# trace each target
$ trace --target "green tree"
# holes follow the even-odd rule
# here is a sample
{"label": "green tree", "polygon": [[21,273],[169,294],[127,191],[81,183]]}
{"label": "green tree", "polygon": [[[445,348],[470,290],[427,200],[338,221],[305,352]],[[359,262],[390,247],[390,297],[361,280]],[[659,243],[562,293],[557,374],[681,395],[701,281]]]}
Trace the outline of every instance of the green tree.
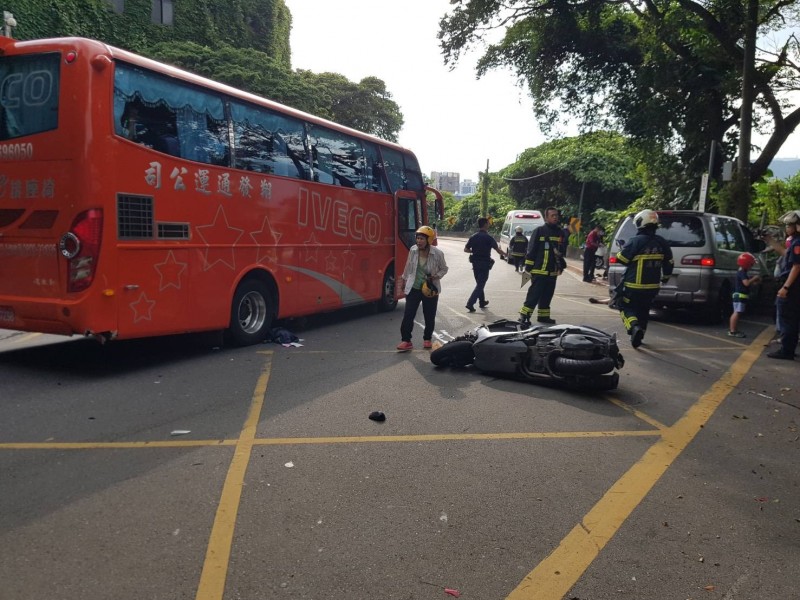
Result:
{"label": "green tree", "polygon": [[404,120],[398,104],[393,100],[384,82],[376,77],[368,77],[355,84],[342,75],[334,73],[317,74],[306,70],[298,70],[297,75],[306,87],[315,90],[315,94],[324,97],[332,120],[355,129],[369,133],[390,141],[396,142]]}
{"label": "green tree", "polygon": [[[583,2],[532,0],[461,0],[441,22],[439,35],[446,63],[454,64],[463,51],[484,40],[489,29],[504,28],[502,41],[489,45],[478,64],[479,75],[495,67],[511,67],[528,87],[543,131],[557,123],[561,110],[577,118],[585,128],[616,128],[635,140],[648,140],[672,151],[685,168],[688,178],[697,181],[708,163],[708,149],[712,139],[721,145],[721,156],[733,157],[739,140],[746,13],[743,2],[674,0],[639,3],[596,0]],[[787,104],[784,92],[798,89],[800,70],[798,39],[792,36],[772,52],[760,52],[754,75],[755,108],[754,123],[757,130],[771,136],[750,170],[750,182],[758,181],[784,142],[800,122],[800,109]],[[756,28],[760,34],[798,24],[797,0],[748,0],[758,7]],[[731,208],[739,216],[747,214],[747,197]]]}
{"label": "green tree", "polygon": [[627,206],[643,193],[643,186],[637,169],[641,153],[622,136],[615,133],[603,131],[553,141],[524,151],[515,162],[500,173],[508,185],[509,194],[517,208],[531,208],[542,210],[550,205],[557,206],[566,215],[577,215],[579,211],[585,217],[598,208],[616,211]]}
{"label": "green tree", "polygon": [[755,185],[755,195],[750,211],[749,220],[750,224],[760,224],[763,213],[766,213],[765,224],[776,224],[781,216],[791,210],[796,210],[800,205],[800,172],[787,180],[773,179]]}

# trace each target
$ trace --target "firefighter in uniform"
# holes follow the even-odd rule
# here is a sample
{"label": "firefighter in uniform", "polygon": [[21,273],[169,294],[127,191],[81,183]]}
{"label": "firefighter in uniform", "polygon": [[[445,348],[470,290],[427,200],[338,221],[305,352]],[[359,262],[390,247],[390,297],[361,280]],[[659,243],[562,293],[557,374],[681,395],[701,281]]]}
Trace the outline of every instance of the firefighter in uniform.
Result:
{"label": "firefighter in uniform", "polygon": [[509,256],[517,271],[522,271],[524,268],[524,261],[528,246],[529,240],[523,233],[523,229],[521,226],[517,226],[515,230],[515,236],[509,240]]}
{"label": "firefighter in uniform", "polygon": [[565,242],[563,230],[559,227],[559,211],[552,206],[545,209],[545,224],[532,231],[525,259],[525,271],[531,274],[531,281],[524,304],[520,311],[520,317],[519,322],[523,325],[530,325],[531,319],[534,310],[538,305],[537,322],[553,325],[557,322],[550,317],[550,304],[553,297],[556,285],[556,280],[566,267],[566,262],[561,252]]}
{"label": "firefighter in uniform", "polygon": [[673,258],[671,249],[666,241],[655,233],[659,223],[657,212],[651,210],[643,210],[634,217],[634,223],[637,229],[637,234],[627,242],[617,256],[617,261],[626,268],[621,284],[619,307],[622,320],[631,339],[632,347],[637,348],[641,345],[648,323],[650,306],[659,291],[661,284],[667,282],[673,270]]}

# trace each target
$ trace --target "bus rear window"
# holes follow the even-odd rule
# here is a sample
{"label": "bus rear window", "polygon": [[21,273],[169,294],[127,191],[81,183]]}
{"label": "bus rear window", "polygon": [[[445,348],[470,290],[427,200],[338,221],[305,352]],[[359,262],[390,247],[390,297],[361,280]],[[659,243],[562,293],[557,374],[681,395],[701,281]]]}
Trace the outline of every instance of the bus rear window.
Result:
{"label": "bus rear window", "polygon": [[56,129],[58,125],[59,85],[59,69],[60,55],[55,53],[6,57],[0,57],[0,142]]}

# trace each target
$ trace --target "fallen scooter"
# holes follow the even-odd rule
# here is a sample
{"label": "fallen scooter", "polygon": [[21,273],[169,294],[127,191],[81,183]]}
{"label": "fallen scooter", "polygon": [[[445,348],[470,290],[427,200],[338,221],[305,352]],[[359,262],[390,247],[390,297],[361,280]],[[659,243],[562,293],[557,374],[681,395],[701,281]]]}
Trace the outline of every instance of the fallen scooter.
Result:
{"label": "fallen scooter", "polygon": [[586,325],[536,325],[524,328],[517,322],[504,319],[480,326],[465,335],[457,337],[431,352],[430,359],[435,366],[460,368],[472,366],[483,372],[537,382],[548,380],[561,382],[569,387],[602,390],[616,389],[619,379],[618,369],[623,368],[624,360],[618,348],[616,336]]}

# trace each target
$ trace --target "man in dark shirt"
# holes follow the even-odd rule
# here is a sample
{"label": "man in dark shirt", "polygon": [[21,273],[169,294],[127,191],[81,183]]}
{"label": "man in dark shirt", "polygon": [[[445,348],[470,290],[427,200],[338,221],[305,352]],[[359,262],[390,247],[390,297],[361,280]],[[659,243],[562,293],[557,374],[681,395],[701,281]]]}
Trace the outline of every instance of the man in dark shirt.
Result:
{"label": "man in dark shirt", "polygon": [[469,312],[475,312],[475,302],[478,301],[481,308],[485,308],[489,302],[485,299],[484,288],[489,276],[489,272],[494,262],[491,256],[491,249],[497,250],[501,257],[505,257],[505,253],[500,250],[496,241],[488,232],[489,222],[487,218],[481,217],[478,221],[478,231],[469,238],[465,246],[464,251],[471,254],[470,259],[476,284],[474,289],[467,301],[466,307]]}

